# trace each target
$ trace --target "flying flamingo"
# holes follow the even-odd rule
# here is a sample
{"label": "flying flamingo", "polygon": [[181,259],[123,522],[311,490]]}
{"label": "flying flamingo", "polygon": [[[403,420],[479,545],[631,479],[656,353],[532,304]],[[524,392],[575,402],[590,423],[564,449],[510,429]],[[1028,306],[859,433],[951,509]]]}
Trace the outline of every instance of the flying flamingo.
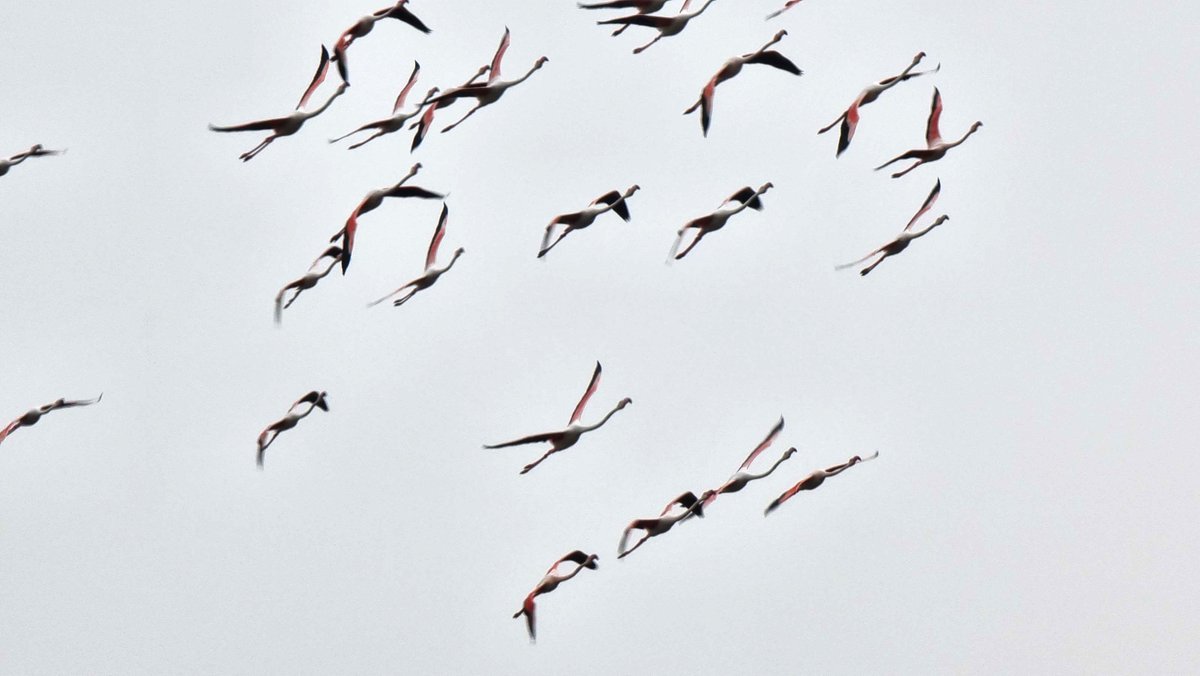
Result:
{"label": "flying flamingo", "polygon": [[942,107],[940,92],[935,88],[932,101],[931,110],[927,123],[926,138],[927,148],[911,150],[875,168],[879,170],[893,163],[909,159],[914,159],[918,161],[905,170],[892,174],[892,178],[899,178],[921,165],[941,159],[952,148],[961,144],[983,125],[981,121],[974,122],[966,133],[956,142],[946,142],[941,137],[939,129],[939,123]]}
{"label": "flying flamingo", "polygon": [[631,398],[625,398],[619,401],[616,406],[597,423],[593,425],[586,425],[579,422],[585,406],[598,387],[602,371],[601,364],[597,362],[591,381],[574,410],[567,428],[557,431],[531,435],[511,441],[493,445],[483,445],[484,449],[495,449],[532,443],[549,442],[552,446],[547,452],[535,461],[525,466],[519,474],[525,474],[542,462],[552,454],[566,449],[574,445],[584,433],[594,430],[602,426],[618,411],[632,403]]}
{"label": "flying flamingo", "polygon": [[550,60],[542,55],[525,75],[515,80],[505,81],[500,80],[501,62],[510,42],[510,33],[507,26],[504,35],[491,63],[488,83],[468,84],[452,88],[431,99],[429,103],[435,103],[445,107],[460,99],[471,98],[476,99],[476,106],[456,122],[442,129],[442,133],[448,132],[463,122],[481,108],[496,103],[508,89],[523,82]]}
{"label": "flying flamingo", "polygon": [[[749,187],[744,187],[724,201],[719,209],[708,215],[690,221],[681,228],[668,256],[677,260],[681,259],[697,245],[706,234],[718,230],[724,226],[729,218],[748,207],[755,210],[760,210],[764,207],[759,197],[774,186],[769,181],[756,190]],[[686,232],[690,228],[698,229],[695,237],[689,245],[681,252],[676,254]],[[733,208],[723,208],[730,203],[736,203]]]}
{"label": "flying flamingo", "polygon": [[[594,570],[598,568],[598,554],[587,554],[580,550],[574,550],[556,561],[525,599],[521,608],[513,615],[514,619],[525,616],[531,643],[536,640],[535,614],[536,610],[535,597],[554,591],[561,583],[574,577],[585,568]],[[574,569],[568,573],[559,573],[558,568],[563,564],[568,562],[576,564]]]}
{"label": "flying flamingo", "polygon": [[[615,190],[608,192],[592,201],[590,206],[580,211],[555,216],[547,227],[537,257],[542,258],[555,246],[572,231],[586,228],[593,223],[598,216],[610,210],[617,214],[621,219],[627,222],[631,219],[626,200],[634,194],[641,187],[635,184],[628,189],[623,194]],[[565,227],[554,242],[550,242],[555,226],[561,224]]]}
{"label": "flying flamingo", "polygon": [[[578,2],[578,7],[585,9],[624,9],[628,8],[635,9],[637,13],[643,15],[652,14],[663,9],[671,0],[610,0],[606,2],[588,3]],[[626,24],[615,30],[611,35],[616,36],[624,32],[630,25]],[[686,0],[680,9],[681,13],[687,10],[692,0]]]}
{"label": "flying flamingo", "polygon": [[0,444],[4,441],[9,435],[19,428],[33,426],[45,415],[52,411],[59,409],[92,405],[100,401],[102,394],[96,398],[89,400],[66,400],[61,398],[53,402],[27,412],[11,422],[0,431]]}
{"label": "flying flamingo", "polygon": [[757,51],[729,59],[724,64],[709,81],[702,91],[700,98],[691,107],[684,111],[685,116],[700,108],[703,135],[706,136],[711,120],[715,89],[719,84],[732,78],[739,74],[745,64],[762,64],[771,66],[798,76],[804,73],[794,63],[778,52],[767,49],[787,35],[787,30],[781,30],[766,44]]}
{"label": "flying flamingo", "polygon": [[[322,113],[341,95],[346,91],[348,86],[344,81],[324,104],[314,110],[306,111],[298,109],[289,115],[236,125],[226,126],[209,125],[210,130],[219,132],[268,131],[273,132],[257,146],[239,156],[242,161],[249,161],[278,138],[294,134],[300,130],[306,121]],[[319,83],[328,67],[329,57],[327,49],[322,47],[321,61],[313,81]],[[301,100],[301,105],[307,102],[308,92]]]}
{"label": "flying flamingo", "polygon": [[348,74],[347,51],[350,45],[357,39],[365,36],[371,32],[377,22],[387,18],[392,18],[400,20],[408,24],[422,33],[428,34],[432,31],[418,18],[405,7],[408,0],[398,0],[395,5],[381,9],[361,18],[339,36],[334,48],[334,54],[332,60],[336,63],[340,77],[344,83],[348,85]]}
{"label": "flying flamingo", "polygon": [[[402,129],[407,121],[419,115],[421,111],[420,106],[412,112],[401,112],[408,94],[417,81],[420,70],[420,62],[415,62],[414,68],[407,83],[400,93],[395,101],[391,117],[370,122],[342,136],[330,140],[330,143],[335,143],[359,132],[370,130],[376,130],[374,134],[365,140],[350,145],[348,149],[355,149],[379,137]],[[439,90],[435,87],[426,95],[426,99],[431,98]]]}
{"label": "flying flamingo", "polygon": [[[618,546],[618,560],[630,554],[651,538],[667,532],[676,524],[693,516],[703,517],[704,504],[711,501],[715,492],[710,490],[704,492],[699,499],[690,491],[682,494],[671,501],[656,518],[636,519],[629,524],[624,531]],[[629,537],[633,530],[643,530],[643,535],[633,547],[626,549]],[[682,511],[671,511],[676,506],[681,507]]]}
{"label": "flying flamingo", "polygon": [[639,54],[664,37],[677,35],[685,29],[689,21],[697,17],[705,11],[716,0],[707,0],[699,10],[691,13],[682,13],[672,16],[649,16],[641,13],[629,16],[600,21],[596,22],[601,25],[615,24],[647,26],[657,29],[660,33],[652,41],[633,50],[633,54]]}
{"label": "flying flamingo", "polygon": [[342,239],[342,249],[341,264],[343,275],[347,270],[352,252],[357,228],[357,218],[379,207],[385,198],[391,197],[404,198],[441,199],[446,196],[420,187],[404,185],[423,167],[419,162],[411,167],[409,173],[394,185],[369,192],[351,214],[343,228],[331,237],[330,242]]}
{"label": "flying flamingo", "polygon": [[925,52],[919,52],[914,58],[911,64],[898,75],[884,79],[862,90],[847,110],[829,125],[819,130],[818,134],[824,133],[841,123],[840,134],[836,156],[840,156],[848,147],[853,137],[859,118],[859,109],[864,106],[878,99],[883,92],[902,81],[915,77],[940,70],[940,64],[933,70],[918,72],[910,72],[925,56]]}
{"label": "flying flamingo", "polygon": [[777,423],[763,440],[747,457],[736,472],[720,487],[711,496],[705,503],[705,507],[712,502],[720,494],[737,492],[743,489],[749,482],[766,477],[773,473],[777,467],[793,455],[798,450],[794,447],[788,448],[785,452],[766,472],[759,474],[751,474],[748,470],[750,466],[758,456],[772,444],[784,427],[784,420],[782,416]]}
{"label": "flying flamingo", "polygon": [[[425,112],[416,123],[410,125],[409,130],[416,129],[409,152],[414,151],[421,144],[432,125],[438,105],[436,101],[431,102],[435,92],[432,91],[421,104],[425,108]],[[490,70],[490,66],[485,65],[471,78],[467,81],[462,86],[470,85],[484,74]]]}
{"label": "flying flamingo", "polygon": [[0,159],[0,176],[7,174],[10,168],[22,162],[29,157],[35,157],[62,154],[66,150],[47,150],[40,144],[35,144],[28,150],[16,154],[6,159]]}
{"label": "flying flamingo", "polygon": [[814,489],[818,487],[828,478],[836,475],[857,464],[877,458],[879,454],[877,452],[865,458],[856,455],[850,458],[847,462],[816,471],[811,474],[790,488],[770,503],[764,512],[764,516],[768,515],[789,499],[801,491]]}
{"label": "flying flamingo", "polygon": [[445,233],[445,229],[448,218],[448,206],[443,203],[443,209],[429,247],[425,264],[425,271],[423,275],[405,284],[386,296],[370,303],[369,306],[373,306],[403,291],[408,290],[402,297],[394,301],[393,306],[400,306],[408,300],[418,292],[431,286],[447,271],[451,268],[457,259],[466,251],[462,248],[457,249],[449,263],[443,268],[439,269],[434,267],[436,260],[438,248]]}
{"label": "flying flamingo", "polygon": [[769,20],[775,18],[801,2],[803,0],[787,0],[782,8],[767,15],[765,20]]}
{"label": "flying flamingo", "polygon": [[[257,442],[257,465],[261,470],[264,465],[264,455],[266,450],[274,441],[281,432],[291,429],[296,426],[299,420],[307,416],[317,407],[328,413],[327,392],[310,391],[291,405],[287,414],[281,419],[271,424],[260,433]],[[304,404],[308,404],[308,408],[300,411]]]}
{"label": "flying flamingo", "polygon": [[911,219],[900,234],[890,242],[878,248],[862,258],[852,262],[836,266],[835,269],[844,269],[858,265],[878,254],[882,254],[875,262],[860,271],[860,275],[866,276],[885,259],[898,254],[907,248],[911,241],[926,234],[949,219],[948,215],[942,215],[924,229],[914,230],[913,226],[921,216],[931,209],[940,194],[941,186],[939,179],[921,207]]}
{"label": "flying flamingo", "polygon": [[[283,310],[290,307],[298,297],[302,291],[313,288],[323,278],[328,275],[339,262],[342,256],[342,248],[337,246],[331,246],[314,261],[305,275],[289,283],[280,290],[275,299],[275,309],[274,316],[276,325],[281,323]],[[288,290],[295,290],[292,296],[285,305],[283,300]],[[320,265],[326,258],[330,259],[328,265],[321,269]]]}

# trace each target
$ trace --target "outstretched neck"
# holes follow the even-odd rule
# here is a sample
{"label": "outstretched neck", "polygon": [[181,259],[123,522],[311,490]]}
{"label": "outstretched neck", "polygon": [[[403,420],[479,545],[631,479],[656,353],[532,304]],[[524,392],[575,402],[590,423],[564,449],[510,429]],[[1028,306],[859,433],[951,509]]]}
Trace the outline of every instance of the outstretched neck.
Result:
{"label": "outstretched neck", "polygon": [[977,126],[972,126],[959,140],[954,142],[947,145],[947,148],[952,148],[961,144],[971,135],[977,131],[979,127]]}
{"label": "outstretched neck", "polygon": [[590,426],[584,426],[585,431],[595,430],[603,425],[618,411],[623,407],[619,403],[599,421],[595,424]]}
{"label": "outstretched neck", "polygon": [[755,480],[763,478],[773,473],[779,465],[781,465],[787,458],[786,454],[779,458],[768,470],[761,474],[751,476],[750,479]]}
{"label": "outstretched neck", "polygon": [[345,92],[345,87],[341,87],[333,93],[320,107],[306,114],[306,118],[312,118],[324,112],[333,102],[335,100]]}
{"label": "outstretched neck", "polygon": [[688,16],[689,19],[698,16],[704,12],[715,0],[708,0],[700,9]]}
{"label": "outstretched neck", "polygon": [[535,63],[526,74],[519,78],[511,81],[496,83],[496,86],[506,89],[521,83],[528,79],[532,74],[540,68],[540,64]]}

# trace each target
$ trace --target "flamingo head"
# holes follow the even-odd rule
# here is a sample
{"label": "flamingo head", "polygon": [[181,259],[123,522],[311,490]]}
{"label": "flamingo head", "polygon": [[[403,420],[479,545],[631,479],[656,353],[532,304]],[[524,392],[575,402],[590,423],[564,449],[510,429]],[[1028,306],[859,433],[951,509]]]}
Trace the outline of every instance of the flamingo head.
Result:
{"label": "flamingo head", "polygon": [[632,403],[632,399],[627,397],[621,400],[618,403],[616,408],[619,410],[624,408]]}
{"label": "flamingo head", "polygon": [[760,187],[758,191],[760,194],[764,193],[770,189],[774,187],[773,182],[767,182]]}
{"label": "flamingo head", "polygon": [[973,133],[977,130],[983,126],[983,124],[981,121],[977,121],[971,126],[970,131],[970,133]]}
{"label": "flamingo head", "polygon": [[548,57],[542,56],[535,62],[534,69],[540,68],[549,61]]}
{"label": "flamingo head", "polygon": [[922,60],[926,55],[925,51],[921,51],[915,56],[913,61],[914,65]]}
{"label": "flamingo head", "polygon": [[628,188],[624,195],[625,197],[629,197],[633,195],[636,191],[640,190],[640,185],[635,184]]}
{"label": "flamingo head", "polygon": [[949,220],[949,216],[944,214],[944,215],[940,216],[931,224],[930,228],[938,226]]}
{"label": "flamingo head", "polygon": [[796,447],[789,447],[785,452],[783,456],[784,460],[785,459],[789,458],[797,452]]}
{"label": "flamingo head", "polygon": [[453,255],[453,256],[456,260],[457,258],[465,253],[465,248],[459,247],[461,248],[456,249]]}
{"label": "flamingo head", "polygon": [[783,37],[788,35],[787,29],[783,29],[776,33],[772,41],[777,41],[782,39]]}

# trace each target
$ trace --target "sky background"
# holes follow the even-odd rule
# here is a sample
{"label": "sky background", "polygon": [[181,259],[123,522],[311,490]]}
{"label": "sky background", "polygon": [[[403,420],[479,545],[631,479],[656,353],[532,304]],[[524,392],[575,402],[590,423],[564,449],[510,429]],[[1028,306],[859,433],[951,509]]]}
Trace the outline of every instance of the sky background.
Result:
{"label": "sky background", "polygon": [[[351,89],[324,114],[245,165],[237,160],[262,134],[214,134],[205,128],[288,113],[309,80],[319,51],[376,2],[47,2],[0,4],[0,33],[10,58],[0,75],[0,155],[41,143],[66,155],[31,159],[0,178],[0,412],[4,421],[59,397],[105,399],[89,408],[54,413],[0,446],[0,672],[15,674],[581,673],[1187,673],[1200,662],[1196,455],[1198,266],[1195,82],[1197,9],[1185,3],[978,3],[808,0],[772,22],[762,21],[782,0],[719,0],[681,34],[632,56],[654,33],[635,26],[617,39],[571,2],[413,2],[430,35],[387,21],[351,49]],[[411,156],[407,132],[349,151],[326,140],[386,115],[417,58],[424,68],[413,95],[461,82],[490,59],[506,24],[513,31],[503,75],[514,78],[545,54],[544,69],[448,135],[434,134]],[[440,204],[391,200],[362,220],[350,274],[330,276],[272,324],[274,293],[303,273],[366,192],[396,182],[417,159],[426,167],[413,183],[451,195],[442,257],[467,249],[452,271],[401,308],[363,305],[419,274]],[[782,413],[788,424],[763,465],[794,444],[800,451],[776,472],[618,562],[616,544],[630,519],[654,516],[671,497],[720,485]],[[564,426],[598,359],[606,372],[584,420],[593,420],[626,395],[635,402],[577,445],[520,477],[541,446],[485,451],[479,446]],[[683,111],[727,57],[755,50],[782,27],[791,33],[776,48],[805,70],[803,78],[755,65],[719,88],[709,138]],[[674,265],[663,264],[676,230],[743,186],[774,182],[762,213],[746,211]],[[894,237],[940,177],[947,223],[865,277],[832,270]],[[922,142],[933,87],[944,95],[943,136],[956,139],[977,119],[985,126],[945,159],[896,180],[870,168]],[[852,147],[835,161],[836,134],[817,135],[867,84],[898,72],[922,49],[941,72],[902,83],[865,108]],[[608,215],[536,260],[546,222],[635,182],[631,224]],[[600,554],[600,565],[538,600],[539,643],[511,615],[553,560],[576,548]],[[309,389],[328,390],[330,407],[282,436],[255,470],[254,437]],[[766,503],[809,472],[877,449],[881,455],[762,517]],[[441,114],[439,128],[467,110],[463,103]]]}

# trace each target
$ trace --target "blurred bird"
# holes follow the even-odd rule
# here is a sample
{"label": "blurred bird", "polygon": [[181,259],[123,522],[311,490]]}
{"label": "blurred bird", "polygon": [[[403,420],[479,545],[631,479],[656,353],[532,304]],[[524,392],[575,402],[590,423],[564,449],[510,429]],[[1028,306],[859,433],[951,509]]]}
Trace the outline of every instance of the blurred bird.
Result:
{"label": "blurred bird", "polygon": [[766,20],[773,19],[800,3],[803,0],[787,0],[782,8],[767,15]]}
{"label": "blurred bird", "polygon": [[451,268],[459,257],[466,251],[462,248],[457,249],[449,263],[443,268],[435,268],[438,248],[444,236],[448,217],[448,206],[443,203],[443,208],[427,253],[424,274],[400,287],[386,296],[370,303],[369,307],[378,304],[407,289],[407,293],[392,303],[395,307],[403,304],[418,292],[431,286],[447,271]]}
{"label": "blurred bird", "polygon": [[[731,217],[748,207],[755,210],[760,210],[764,207],[759,197],[774,186],[769,181],[756,190],[748,186],[744,187],[724,201],[718,210],[708,215],[690,221],[679,230],[675,241],[670,251],[669,258],[681,259],[689,253],[701,240],[707,234],[723,227]],[[682,252],[675,254],[689,228],[695,228],[697,232],[693,240]],[[725,204],[735,204],[729,208],[725,208]]]}
{"label": "blurred bird", "polygon": [[[331,246],[324,252],[311,264],[307,273],[302,277],[287,284],[280,290],[275,299],[274,319],[276,324],[281,323],[283,309],[290,308],[302,291],[313,288],[323,278],[328,275],[339,262],[343,253],[341,247]],[[285,305],[283,300],[287,290],[295,290],[292,296]],[[321,264],[327,257],[331,260],[322,270]]]}
{"label": "blurred bird", "polygon": [[[537,257],[542,258],[564,238],[572,231],[584,229],[593,223],[598,216],[610,210],[617,214],[622,220],[628,222],[631,218],[626,200],[634,194],[641,187],[635,184],[626,190],[623,194],[615,190],[608,192],[592,201],[590,206],[580,211],[555,216],[547,227]],[[555,226],[560,224],[565,226],[557,238],[550,242]]]}
{"label": "blurred bird", "polygon": [[926,234],[949,219],[948,215],[942,215],[926,228],[914,231],[913,226],[920,217],[931,209],[940,194],[941,187],[940,178],[920,208],[897,237],[890,242],[882,246],[856,261],[836,266],[835,269],[844,269],[858,265],[878,254],[882,254],[877,260],[859,272],[863,276],[868,274],[885,259],[898,254],[907,248],[911,241]]}
{"label": "blurred bird", "polygon": [[918,160],[912,166],[897,173],[892,174],[892,178],[899,178],[921,165],[939,160],[952,148],[961,144],[972,134],[982,126],[982,121],[975,121],[961,139],[954,142],[946,142],[940,137],[939,124],[942,107],[940,92],[935,88],[932,101],[930,114],[927,123],[926,138],[927,148],[911,150],[875,168],[879,170],[893,163],[910,159]]}
{"label": "blurred bird", "polygon": [[816,471],[811,474],[786,491],[768,505],[763,516],[768,515],[789,499],[801,491],[814,489],[818,487],[828,478],[836,475],[857,464],[877,458],[878,452],[865,458],[854,456],[844,463]]}
{"label": "blurred bird", "polygon": [[340,77],[345,84],[349,84],[347,50],[354,41],[369,34],[374,28],[376,23],[387,18],[392,18],[400,20],[408,24],[422,33],[428,34],[432,31],[418,18],[405,7],[408,0],[399,0],[393,6],[381,9],[361,18],[339,36],[334,48],[333,60],[336,64]]}
{"label": "blurred bird", "polygon": [[[536,640],[536,633],[535,614],[536,610],[535,597],[555,590],[561,583],[572,578],[585,568],[594,570],[598,568],[598,554],[587,554],[580,550],[575,550],[561,558],[553,564],[542,579],[526,597],[521,608],[513,615],[514,619],[525,616],[531,643]],[[576,564],[574,569],[568,573],[558,573],[558,567],[567,562]]]}
{"label": "blurred bird", "polygon": [[[690,491],[682,494],[671,501],[656,518],[638,519],[631,522],[624,531],[618,546],[618,559],[622,559],[640,547],[649,539],[667,532],[676,524],[694,516],[703,518],[703,507],[706,502],[710,502],[715,491],[705,491],[699,499]],[[626,548],[631,533],[636,530],[643,530],[643,537],[631,548]],[[671,511],[678,506],[683,511]]]}
{"label": "blurred bird", "polygon": [[848,147],[853,137],[859,118],[859,109],[864,106],[876,100],[883,92],[902,81],[925,74],[940,71],[940,63],[934,70],[912,73],[912,69],[925,57],[925,52],[919,52],[908,67],[898,75],[884,79],[862,90],[848,109],[829,125],[819,130],[817,134],[823,134],[841,122],[840,134],[836,156],[840,156]]}
{"label": "blurred bird", "polygon": [[35,144],[28,150],[16,154],[5,159],[0,159],[0,176],[7,174],[11,167],[21,163],[27,158],[51,155],[58,155],[64,153],[66,150],[47,150],[40,144]]}
{"label": "blurred bird", "polygon": [[[257,465],[261,470],[264,465],[264,455],[266,450],[274,441],[281,432],[294,428],[300,420],[308,415],[316,408],[329,412],[326,392],[311,391],[292,404],[287,414],[281,419],[271,424],[260,433],[257,442]],[[305,410],[300,410],[305,404],[309,405]]]}
{"label": "blurred bird", "polygon": [[[409,130],[416,129],[410,148],[410,152],[415,151],[421,144],[432,125],[436,111],[439,106],[438,102],[433,100],[433,94],[437,92],[431,92],[420,105],[424,106],[425,112],[416,123],[409,126]],[[461,86],[466,86],[471,84],[490,70],[490,66],[486,65],[479,69],[477,73]]]}
{"label": "blurred bird", "polygon": [[45,415],[54,410],[91,405],[100,402],[102,395],[90,400],[66,400],[61,398],[53,402],[27,412],[11,422],[0,431],[0,444],[16,430],[22,427],[30,427],[34,425]]}
{"label": "blurred bird", "polygon": [[[585,9],[635,9],[639,15],[653,14],[664,8],[671,0],[610,0],[606,2],[588,3],[578,2],[578,7]],[[630,25],[626,24],[615,30],[611,35],[616,36],[624,32]],[[686,11],[690,5],[691,0],[685,0],[679,13]]]}
{"label": "blurred bird", "polygon": [[765,64],[798,76],[804,74],[794,63],[778,52],[767,49],[787,35],[787,30],[781,30],[766,44],[758,50],[727,60],[705,87],[696,103],[683,112],[686,116],[700,108],[703,135],[706,136],[710,125],[716,86],[738,75],[745,64]]}
{"label": "blurred bird", "polygon": [[[402,112],[407,96],[419,77],[420,63],[416,62],[410,78],[395,100],[391,117],[370,122],[342,136],[330,140],[330,143],[335,143],[360,132],[375,129],[375,133],[366,139],[349,146],[348,149],[354,149],[366,144],[379,137],[402,129],[407,121],[421,114],[421,106],[410,112]],[[436,87],[427,92],[426,101],[439,91]]]}
{"label": "blurred bird", "polygon": [[656,28],[660,34],[648,43],[634,49],[633,54],[639,54],[664,37],[677,35],[685,29],[689,21],[697,17],[705,11],[716,0],[708,0],[699,10],[686,14],[682,13],[672,16],[649,16],[642,13],[613,19],[598,21],[597,24],[604,25],[616,24],[623,25],[636,25]]}
{"label": "blurred bird", "polygon": [[781,417],[778,422],[764,439],[747,457],[735,473],[705,501],[705,507],[712,503],[719,494],[737,492],[743,489],[749,482],[766,477],[773,473],[777,467],[793,455],[798,450],[794,447],[787,449],[784,453],[766,472],[759,474],[753,474],[747,471],[756,458],[772,444],[783,429],[785,420]]}
{"label": "blurred bird", "polygon": [[452,130],[480,109],[497,102],[508,89],[523,82],[550,60],[542,55],[525,75],[515,80],[501,82],[501,62],[510,42],[510,32],[507,27],[491,63],[488,83],[468,84],[452,88],[431,99],[429,103],[435,103],[444,108],[460,99],[473,98],[476,102],[476,106],[460,119],[441,130],[442,134]]}
{"label": "blurred bird", "polygon": [[342,239],[341,269],[344,275],[348,268],[357,229],[357,218],[379,207],[385,198],[391,197],[399,198],[442,199],[446,196],[420,187],[404,185],[423,167],[419,162],[411,167],[409,173],[396,184],[368,193],[351,214],[343,228],[331,237],[330,243]]}

